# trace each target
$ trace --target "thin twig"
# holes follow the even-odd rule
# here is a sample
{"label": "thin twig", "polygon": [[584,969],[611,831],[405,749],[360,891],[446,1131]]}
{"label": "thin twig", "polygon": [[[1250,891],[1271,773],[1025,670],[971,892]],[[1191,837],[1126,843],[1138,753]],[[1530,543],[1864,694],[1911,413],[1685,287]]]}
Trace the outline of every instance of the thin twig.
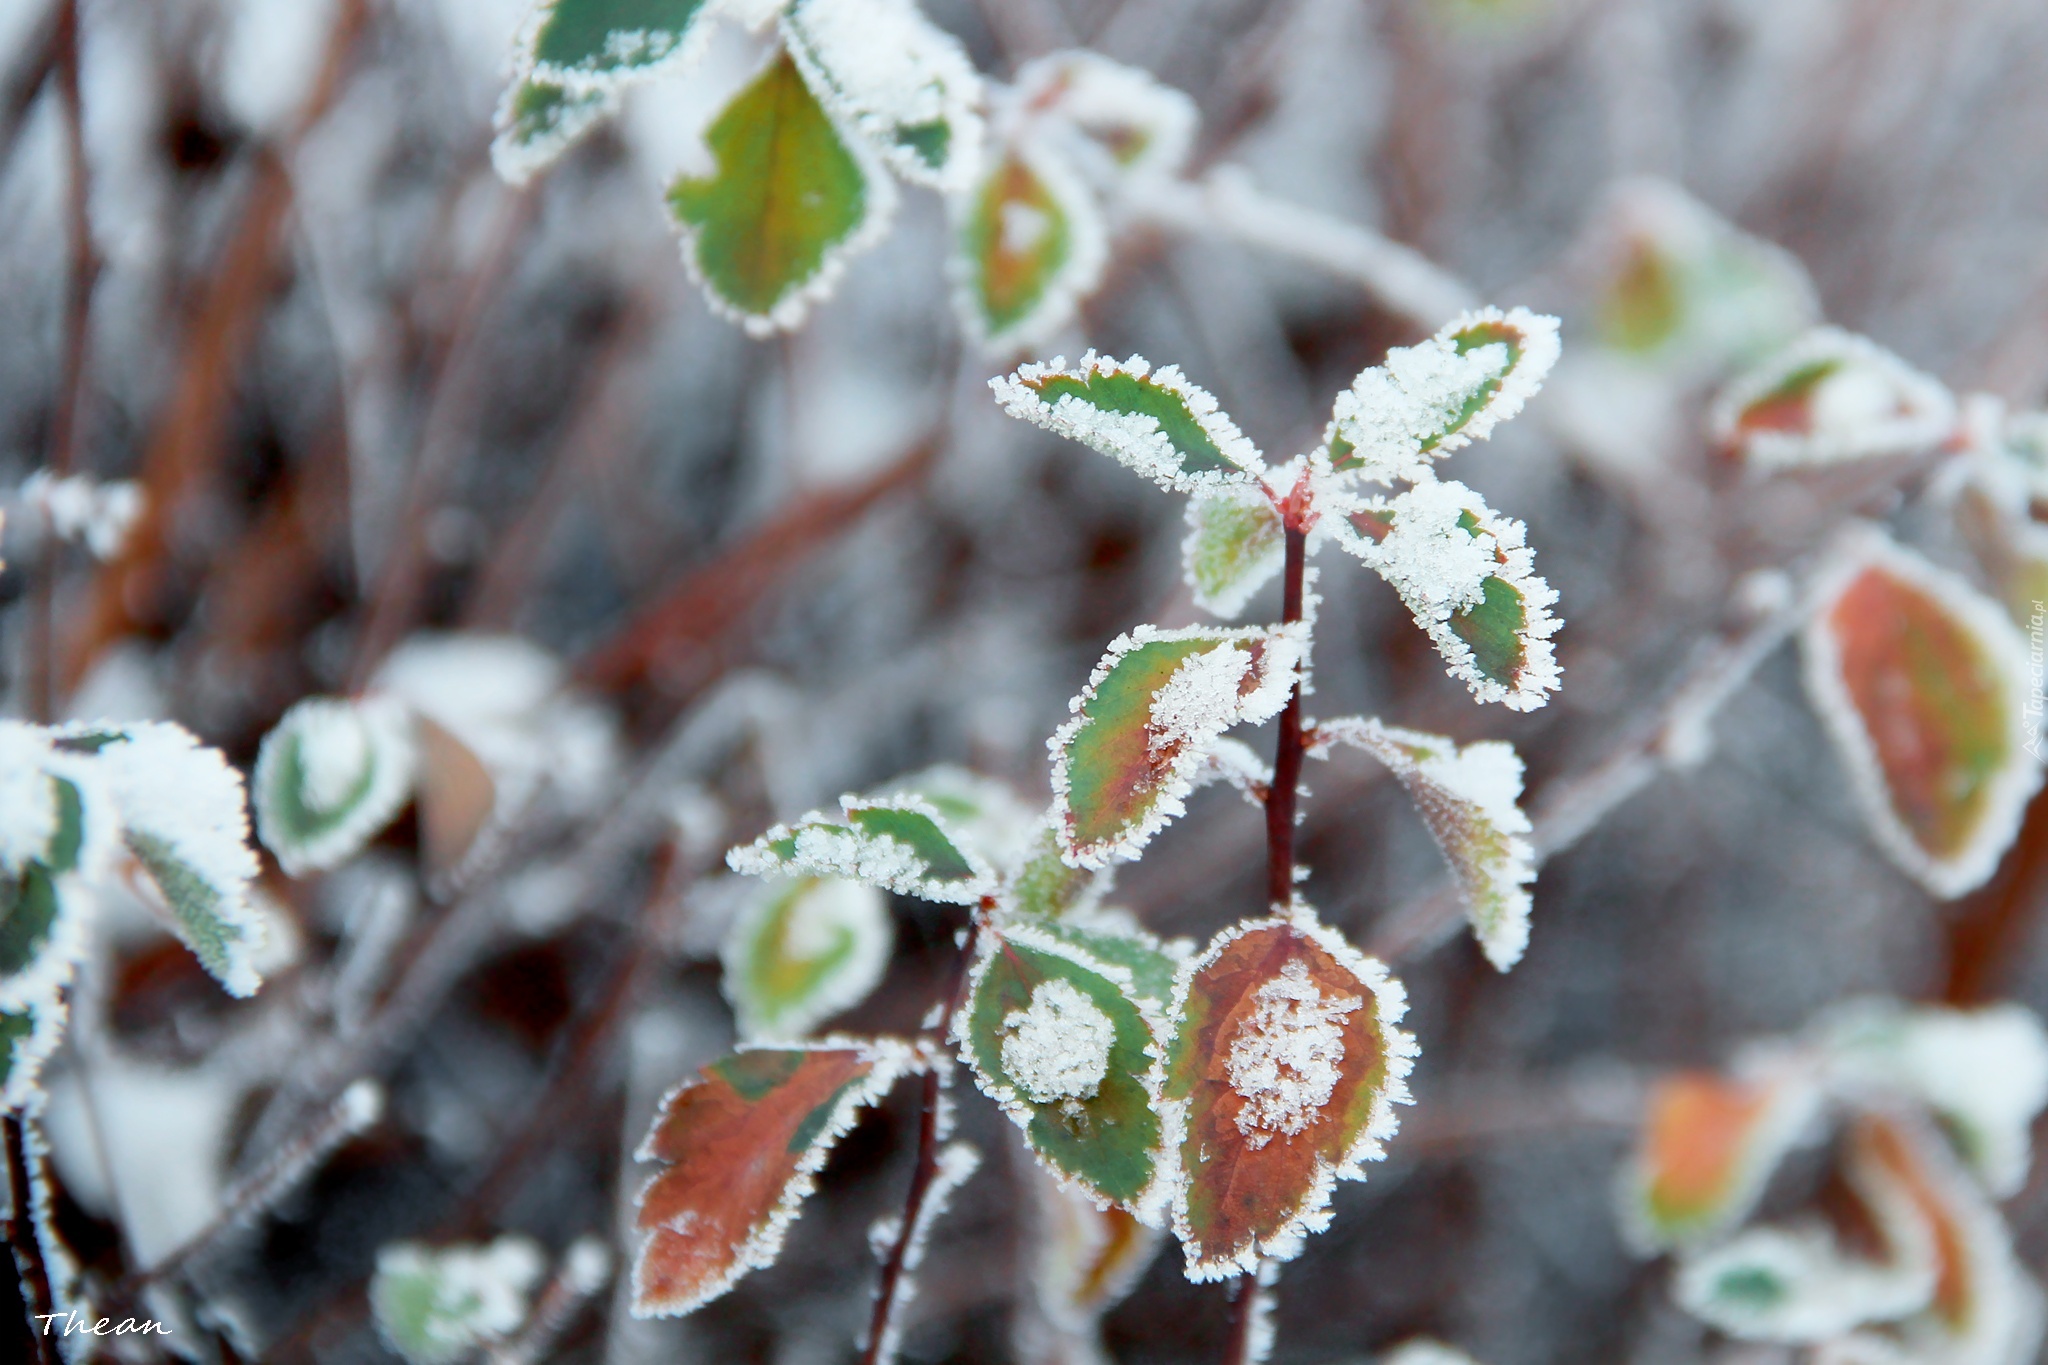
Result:
{"label": "thin twig", "polygon": [[[886,1365],[884,1353],[892,1336],[891,1328],[905,1276],[907,1256],[917,1234],[920,1215],[938,1169],[941,1117],[945,1076],[941,1060],[934,1058],[924,1077],[917,1157],[895,1241],[881,1273],[860,1365]],[[974,914],[962,938],[947,999],[930,1035],[942,1044],[950,1032],[953,1017],[963,1006],[984,917],[993,909],[993,902],[986,898]]]}
{"label": "thin twig", "polygon": [[28,1330],[40,1365],[54,1365],[55,1356],[43,1329],[43,1320],[55,1314],[51,1288],[34,1228],[33,1193],[23,1126],[28,1120],[11,1112],[4,1117],[5,1151],[10,1198],[7,1221],[7,1235],[20,1277]]}

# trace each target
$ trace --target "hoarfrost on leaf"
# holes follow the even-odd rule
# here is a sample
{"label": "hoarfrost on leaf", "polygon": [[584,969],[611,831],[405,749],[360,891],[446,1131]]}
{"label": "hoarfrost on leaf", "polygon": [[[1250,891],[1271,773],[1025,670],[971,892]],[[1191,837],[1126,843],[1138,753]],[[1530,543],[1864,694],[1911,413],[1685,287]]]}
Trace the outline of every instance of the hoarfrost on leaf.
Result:
{"label": "hoarfrost on leaf", "polygon": [[1184,93],[1157,81],[1149,73],[1086,50],[1069,50],[1034,58],[1019,68],[1011,94],[1022,115],[1065,125],[1084,138],[1097,179],[1111,183],[1179,173],[1191,152],[1200,117],[1193,101]]}
{"label": "hoarfrost on leaf", "polygon": [[1484,741],[1461,747],[1445,737],[1384,726],[1377,719],[1352,717],[1314,723],[1307,728],[1309,756],[1325,756],[1334,743],[1345,742],[1363,748],[1388,766],[1408,791],[1456,877],[1472,929],[1489,961],[1504,972],[1520,960],[1529,939],[1531,900],[1528,888],[1535,876],[1530,822],[1519,806],[1523,780],[1522,761],[1508,743]]}
{"label": "hoarfrost on leaf", "polygon": [[536,78],[576,94],[608,92],[629,81],[644,80],[683,69],[696,60],[707,40],[717,0],[541,0],[519,37],[515,62],[521,79]]}
{"label": "hoarfrost on leaf", "polygon": [[1715,402],[1709,420],[1715,439],[1761,469],[1776,469],[1918,453],[1933,449],[1952,434],[1957,420],[1957,405],[1948,388],[1862,336],[1826,326],[1812,330],[1732,382]]}
{"label": "hoarfrost on leaf", "polygon": [[800,874],[848,879],[943,903],[973,904],[996,889],[995,874],[978,855],[960,846],[934,806],[914,795],[869,799],[849,795],[841,798],[842,814],[838,822],[822,812],[811,812],[792,825],[777,825],[751,844],[731,849],[726,859],[734,871],[752,875]]}
{"label": "hoarfrost on leaf", "polygon": [[483,1344],[510,1336],[527,1318],[527,1295],[541,1277],[545,1262],[539,1247],[528,1238],[508,1235],[484,1246],[458,1245],[436,1250],[416,1243],[395,1243],[380,1249],[369,1293],[380,1338],[412,1365],[452,1365]]}
{"label": "hoarfrost on leaf", "polygon": [[30,861],[44,858],[57,831],[59,818],[57,786],[46,770],[52,753],[47,735],[39,728],[17,721],[0,719],[0,871],[14,872]]}
{"label": "hoarfrost on leaf", "polygon": [[1255,486],[1265,467],[1260,455],[1208,392],[1188,382],[1174,365],[1154,370],[1140,355],[1121,362],[1088,351],[1071,371],[1060,356],[1048,364],[1026,364],[1011,375],[990,379],[989,385],[1006,412],[1096,449],[1171,490],[1191,493],[1223,485]]}
{"label": "hoarfrost on leaf", "polygon": [[1489,307],[1462,315],[1419,346],[1392,349],[1382,365],[1365,369],[1336,401],[1322,446],[1322,456],[1332,474],[1385,484],[1430,478],[1434,459],[1489,436],[1498,424],[1515,416],[1539,388],[1559,356],[1558,320],[1520,308],[1508,312]]}
{"label": "hoarfrost on leaf", "polygon": [[494,116],[495,135],[491,147],[492,164],[502,179],[514,186],[524,186],[597,125],[617,112],[620,92],[614,87],[575,92],[533,77],[508,85]]}
{"label": "hoarfrost on leaf", "polygon": [[1095,1097],[1107,1072],[1116,1030],[1109,1016],[1065,979],[1047,978],[1032,989],[1028,1007],[1006,1016],[1001,1054],[1004,1069],[1028,1098],[1038,1104]]}
{"label": "hoarfrost on leaf", "polygon": [[395,698],[375,695],[359,699],[311,698],[294,705],[264,739],[251,779],[258,833],[290,876],[330,869],[356,854],[395,817],[412,794],[416,760],[412,717]]}
{"label": "hoarfrost on leaf", "polygon": [[1227,620],[1240,615],[1254,593],[1282,570],[1285,551],[1285,530],[1279,514],[1264,491],[1231,485],[1203,490],[1190,499],[1186,511],[1188,530],[1182,546],[1183,573],[1198,606]]}
{"label": "hoarfrost on leaf", "polygon": [[805,878],[793,881],[777,878],[762,886],[735,919],[722,945],[723,988],[738,1017],[741,1038],[751,1041],[797,1038],[864,999],[881,980],[893,948],[894,924],[884,897],[872,887],[840,879]]}
{"label": "hoarfrost on leaf", "polygon": [[968,189],[980,168],[983,135],[981,78],[958,40],[929,22],[912,0],[797,0],[782,18],[782,32],[809,85],[841,124],[856,129],[904,178],[955,194]]}
{"label": "hoarfrost on leaf", "polygon": [[1832,1338],[1869,1323],[1895,1320],[1921,1308],[1934,1288],[1932,1259],[1902,1266],[1857,1261],[1846,1256],[1834,1238],[1820,1228],[1755,1227],[1682,1262],[1674,1286],[1674,1297],[1688,1312],[1737,1339],[1811,1344]]}
{"label": "hoarfrost on leaf", "polygon": [[1253,1006],[1230,1043],[1225,1071],[1243,1103],[1234,1120],[1252,1150],[1262,1148],[1277,1134],[1293,1137],[1321,1114],[1340,1078],[1344,1055],[1343,1026],[1346,1018],[1365,1004],[1362,996],[1325,997],[1301,960],[1292,959],[1252,994]]}
{"label": "hoarfrost on leaf", "polygon": [[1068,161],[1045,137],[1024,128],[991,146],[983,159],[981,179],[965,194],[952,198],[952,250],[948,260],[955,306],[968,332],[990,353],[1008,352],[1046,340],[1072,321],[1082,299],[1098,285],[1109,258],[1108,228],[1097,200]]}

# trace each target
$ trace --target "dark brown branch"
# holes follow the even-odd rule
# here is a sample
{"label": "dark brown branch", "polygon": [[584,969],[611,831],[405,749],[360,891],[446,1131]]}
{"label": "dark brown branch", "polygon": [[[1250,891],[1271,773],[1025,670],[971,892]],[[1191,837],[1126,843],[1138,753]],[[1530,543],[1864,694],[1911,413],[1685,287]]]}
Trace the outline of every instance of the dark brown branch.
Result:
{"label": "dark brown branch", "polygon": [[55,1355],[39,1320],[55,1313],[52,1293],[33,1225],[33,1198],[22,1116],[10,1113],[4,1119],[6,1157],[10,1196],[7,1235],[19,1273],[28,1331],[40,1365],[54,1365]]}

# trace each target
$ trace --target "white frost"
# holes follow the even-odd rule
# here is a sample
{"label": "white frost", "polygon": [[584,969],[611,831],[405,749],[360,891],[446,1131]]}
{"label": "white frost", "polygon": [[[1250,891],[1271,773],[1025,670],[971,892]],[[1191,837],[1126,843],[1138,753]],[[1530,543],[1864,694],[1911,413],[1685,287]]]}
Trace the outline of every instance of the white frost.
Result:
{"label": "white frost", "polygon": [[[949,199],[954,217],[947,266],[955,309],[966,329],[987,353],[1008,356],[1049,339],[1074,320],[1081,301],[1098,286],[1109,259],[1109,228],[1101,205],[1062,149],[1040,131],[1028,127],[1011,129],[1007,140],[991,143],[981,161],[982,178],[966,193]],[[969,256],[971,216],[979,211],[1013,157],[1051,203],[1051,213],[1036,207],[1031,210],[1059,220],[1068,239],[1063,259],[1054,264],[1035,301],[1017,316],[999,324],[989,316],[975,283],[983,266]],[[998,210],[1008,231],[1014,200]]]}
{"label": "white frost", "polygon": [[1254,997],[1256,1003],[1231,1042],[1225,1068],[1233,1089],[1246,1101],[1235,1121],[1252,1149],[1262,1148],[1276,1135],[1297,1135],[1321,1114],[1342,1075],[1344,1021],[1365,1003],[1359,996],[1325,997],[1299,959],[1284,963],[1280,975],[1260,986]]}
{"label": "white frost", "polygon": [[369,1296],[380,1337],[413,1365],[450,1365],[482,1343],[507,1337],[524,1322],[528,1309],[527,1297],[546,1267],[541,1249],[529,1239],[515,1234],[481,1247],[461,1244],[437,1250],[414,1243],[394,1243],[380,1249]]}
{"label": "white frost", "polygon": [[[1957,401],[1944,385],[1863,336],[1828,326],[1813,329],[1731,383],[1717,399],[1708,418],[1715,439],[1738,450],[1754,466],[1777,469],[1915,453],[1933,448],[1953,433],[1957,420]],[[1744,414],[1802,372],[1818,365],[1832,368],[1807,391],[1804,430],[1743,429]]]}
{"label": "white frost", "polygon": [[[742,1038],[750,1042],[800,1037],[827,1019],[864,999],[882,979],[894,946],[894,923],[884,897],[872,887],[837,878],[792,882],[779,878],[761,887],[735,919],[722,944],[723,989],[738,1018]],[[774,996],[760,989],[759,979],[780,980],[779,963],[810,969],[838,955],[800,997]]]}
{"label": "white frost", "polygon": [[1054,977],[1033,988],[1027,1008],[1007,1015],[1001,1053],[1003,1067],[1028,1098],[1039,1104],[1094,1097],[1108,1072],[1110,1053],[1115,1040],[1115,1026],[1107,1014],[1070,982]]}
{"label": "white frost", "polygon": [[57,791],[45,769],[51,753],[47,735],[39,728],[12,720],[0,720],[0,870],[15,872],[26,862],[43,857],[58,826]]}
{"label": "white frost", "polygon": [[1043,121],[1064,124],[1087,141],[1077,151],[1097,179],[1106,183],[1177,174],[1190,155],[1199,123],[1199,113],[1189,96],[1154,79],[1149,73],[1086,50],[1069,50],[1035,58],[1019,69],[1011,92],[1014,105]]}
{"label": "white frost", "polygon": [[[293,706],[265,738],[251,777],[258,832],[289,876],[329,869],[353,856],[393,819],[412,794],[417,757],[411,716],[400,702],[385,695],[357,699],[309,698]],[[294,752],[300,783],[297,793],[285,791]]]}
{"label": "white frost", "polygon": [[106,561],[117,555],[144,507],[144,495],[138,482],[122,480],[101,482],[83,474],[58,478],[41,469],[25,480],[19,492],[23,502],[40,510],[53,534],[64,541],[84,544],[96,559]]}

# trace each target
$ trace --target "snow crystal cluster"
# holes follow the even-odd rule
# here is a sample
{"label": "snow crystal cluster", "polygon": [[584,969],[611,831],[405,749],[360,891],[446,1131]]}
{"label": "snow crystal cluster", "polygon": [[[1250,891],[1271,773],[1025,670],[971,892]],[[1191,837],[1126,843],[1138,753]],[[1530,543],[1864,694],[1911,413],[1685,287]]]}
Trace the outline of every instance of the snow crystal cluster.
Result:
{"label": "snow crystal cluster", "polygon": [[1276,1135],[1295,1136],[1315,1121],[1335,1090],[1344,1057],[1343,1029],[1346,1018],[1365,1004],[1361,996],[1326,997],[1299,959],[1290,959],[1278,975],[1258,988],[1252,1013],[1242,1022],[1229,1048],[1225,1070],[1232,1087],[1245,1102],[1235,1120],[1253,1151],[1263,1147]]}
{"label": "snow crystal cluster", "polygon": [[1110,1017],[1072,983],[1053,977],[1033,988],[1027,1008],[1007,1015],[1001,1053],[1004,1069],[1028,1098],[1040,1104],[1093,1098],[1107,1073],[1116,1031]]}

